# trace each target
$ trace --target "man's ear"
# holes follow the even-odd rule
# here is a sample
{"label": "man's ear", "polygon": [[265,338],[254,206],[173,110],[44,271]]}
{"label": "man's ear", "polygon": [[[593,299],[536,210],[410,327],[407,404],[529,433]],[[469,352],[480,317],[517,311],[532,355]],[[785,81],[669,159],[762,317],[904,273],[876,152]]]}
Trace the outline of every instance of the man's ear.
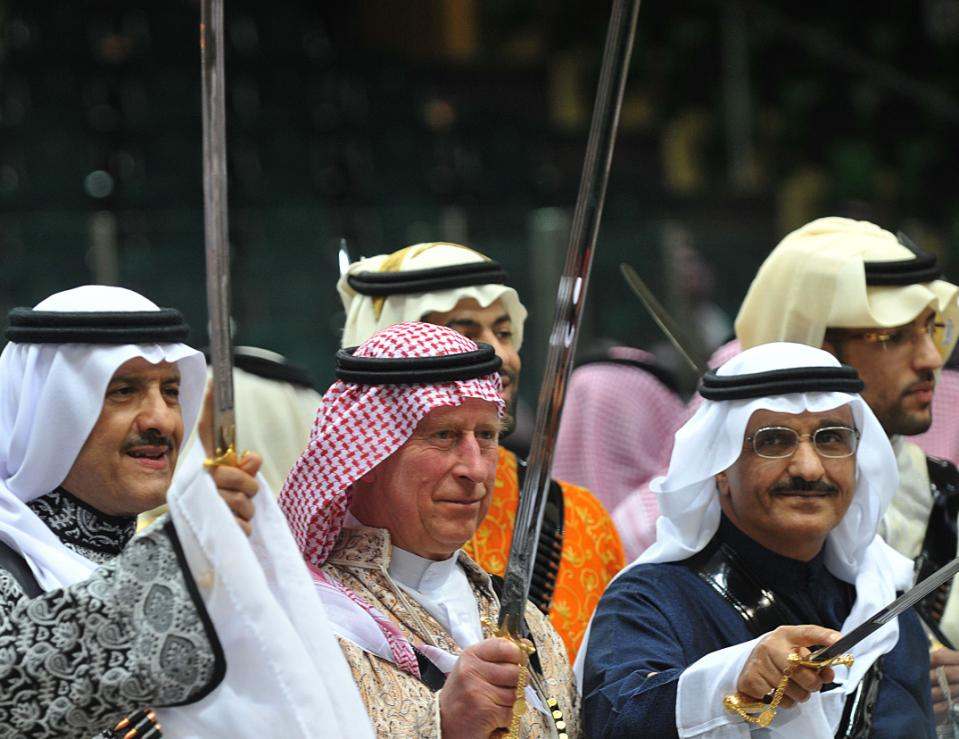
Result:
{"label": "man's ear", "polygon": [[725,471],[723,471],[715,475],[716,486],[720,496],[728,496],[730,492],[728,477]]}

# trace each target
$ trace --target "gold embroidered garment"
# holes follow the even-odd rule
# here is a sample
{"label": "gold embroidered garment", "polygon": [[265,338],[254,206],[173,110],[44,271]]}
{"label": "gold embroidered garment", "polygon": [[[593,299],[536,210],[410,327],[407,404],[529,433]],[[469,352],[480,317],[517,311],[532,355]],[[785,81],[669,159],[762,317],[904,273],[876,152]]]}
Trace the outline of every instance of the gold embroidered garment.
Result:
{"label": "gold embroidered garment", "polygon": [[[321,568],[325,574],[340,581],[399,625],[404,635],[416,645],[425,643],[458,655],[462,651],[442,625],[391,578],[388,572],[392,548],[387,530],[360,527],[343,529],[327,563]],[[348,640],[339,640],[377,734],[384,737],[440,737],[439,694],[432,691],[422,682],[390,662],[367,652]],[[537,691],[544,705],[550,697],[557,700],[566,722],[565,731],[569,737],[579,736],[579,704],[567,655],[562,641],[546,619],[533,605],[527,605],[527,620],[543,672]],[[496,622],[500,602],[491,588],[489,576],[461,550],[458,558],[477,601],[485,638],[492,636],[487,624]],[[529,706],[522,722],[522,737],[557,737],[555,721]]]}

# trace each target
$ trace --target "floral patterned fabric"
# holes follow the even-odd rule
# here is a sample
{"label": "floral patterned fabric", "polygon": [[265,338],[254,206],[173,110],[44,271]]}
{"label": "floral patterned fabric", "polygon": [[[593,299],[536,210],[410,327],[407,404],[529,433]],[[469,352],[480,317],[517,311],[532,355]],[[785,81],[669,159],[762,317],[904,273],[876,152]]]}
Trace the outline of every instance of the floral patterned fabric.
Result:
{"label": "floral patterned fabric", "polygon": [[194,602],[192,578],[181,568],[173,526],[162,522],[131,541],[136,519],[105,517],[60,489],[28,504],[67,546],[102,565],[86,580],[29,600],[9,573],[0,569],[0,735],[3,739],[86,738],[112,725],[142,705],[172,705],[199,700],[219,683],[224,665],[215,633],[205,624],[201,603]]}
{"label": "floral patterned fabric", "polygon": [[[356,593],[394,621],[414,644],[430,644],[457,655],[462,651],[452,637],[426,609],[399,588],[388,573],[392,548],[387,530],[363,527],[343,529],[322,571]],[[440,736],[439,696],[419,680],[390,662],[365,651],[350,641],[339,639],[378,737],[433,739]],[[550,698],[557,700],[566,720],[566,731],[569,737],[579,737],[579,698],[574,687],[572,673],[562,641],[540,612],[530,604],[527,609],[527,620],[543,671],[543,677],[535,686],[544,704]],[[478,604],[485,637],[493,636],[488,624],[496,622],[499,605],[488,575],[461,552],[459,563],[466,573]],[[521,737],[537,739],[557,736],[554,721],[529,706],[522,721]]]}
{"label": "floral patterned fabric", "polygon": [[[574,660],[590,618],[607,584],[625,564],[622,545],[609,515],[600,503],[587,489],[560,482],[564,495],[564,524],[562,556],[549,615],[550,622],[564,641],[570,660]],[[475,561],[489,573],[502,576],[506,569],[519,496],[516,454],[500,447],[495,489],[487,516],[464,549]]]}

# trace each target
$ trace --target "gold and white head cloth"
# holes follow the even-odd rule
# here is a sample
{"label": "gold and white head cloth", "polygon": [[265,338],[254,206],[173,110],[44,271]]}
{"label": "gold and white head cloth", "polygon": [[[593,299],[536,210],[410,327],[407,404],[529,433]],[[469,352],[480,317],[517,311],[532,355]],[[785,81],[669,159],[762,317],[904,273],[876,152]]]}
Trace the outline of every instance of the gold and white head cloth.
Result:
{"label": "gold and white head cloth", "polygon": [[941,273],[934,256],[923,252],[901,233],[899,237],[871,223],[836,217],[829,217],[816,220],[787,235],[770,254],[760,268],[748,291],[735,323],[736,334],[745,349],[764,343],[786,341],[821,347],[827,328],[883,328],[899,326],[912,322],[928,307],[932,307],[946,328],[936,336],[938,349],[944,358],[948,357],[956,343],[959,314],[957,286],[938,278]]}
{"label": "gold and white head cloth", "polygon": [[522,345],[523,326],[527,313],[515,290],[507,284],[507,276],[503,267],[477,251],[458,244],[436,242],[412,245],[388,255],[377,255],[354,262],[336,284],[347,315],[341,345],[345,347],[361,344],[379,330],[398,323],[423,320],[429,313],[451,311],[460,300],[473,298],[483,309],[500,299],[511,320],[516,349]]}

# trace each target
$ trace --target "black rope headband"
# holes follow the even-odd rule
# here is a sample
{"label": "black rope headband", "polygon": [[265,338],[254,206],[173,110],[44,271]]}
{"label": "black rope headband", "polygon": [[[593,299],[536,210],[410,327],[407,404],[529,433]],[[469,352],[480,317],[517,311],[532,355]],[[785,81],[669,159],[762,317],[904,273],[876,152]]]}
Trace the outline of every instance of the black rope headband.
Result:
{"label": "black rope headband", "polygon": [[354,357],[356,347],[339,350],[336,355],[336,377],[345,382],[365,385],[428,384],[471,379],[491,374],[499,370],[502,363],[490,345],[481,343],[478,350],[453,355],[403,358]]}
{"label": "black rope headband", "polygon": [[911,251],[915,256],[911,259],[888,261],[864,261],[865,279],[867,285],[876,286],[900,286],[928,282],[938,279],[942,274],[942,269],[938,265],[936,256],[926,252],[919,248],[910,238],[900,231],[897,236],[899,243]]}
{"label": "black rope headband", "polygon": [[838,367],[803,367],[737,375],[719,375],[714,371],[707,372],[701,380],[698,388],[700,395],[709,400],[718,401],[740,400],[793,393],[828,392],[860,393],[865,386],[854,367],[843,365]]}
{"label": "black rope headband", "polygon": [[42,311],[22,307],[12,309],[8,316],[8,327],[4,336],[13,343],[77,343],[102,344],[178,343],[185,341],[189,334],[189,328],[179,310],[165,308],[154,311],[128,311],[76,312]]}
{"label": "black rope headband", "polygon": [[348,275],[347,282],[359,294],[375,297],[422,293],[468,286],[491,284],[508,284],[508,275],[499,263],[492,261],[483,261],[434,268],[394,272],[384,272],[368,271]]}
{"label": "black rope headband", "polygon": [[235,346],[234,351],[234,366],[249,373],[263,378],[287,383],[299,387],[314,389],[316,385],[312,376],[307,369],[299,365],[283,361],[275,360],[257,353],[253,353],[243,346]]}

